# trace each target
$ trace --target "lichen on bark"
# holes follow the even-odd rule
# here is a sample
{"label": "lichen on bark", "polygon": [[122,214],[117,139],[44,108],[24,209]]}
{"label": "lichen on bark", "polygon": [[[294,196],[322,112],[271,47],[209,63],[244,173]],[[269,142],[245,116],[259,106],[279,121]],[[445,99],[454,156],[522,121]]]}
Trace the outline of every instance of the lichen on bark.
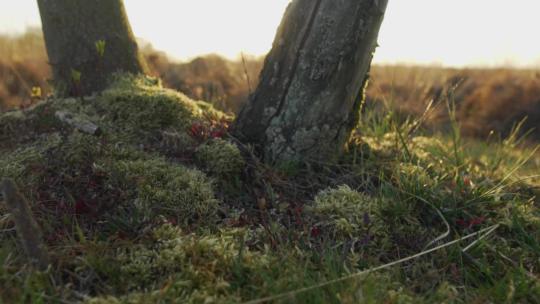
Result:
{"label": "lichen on bark", "polygon": [[276,36],[272,50],[268,56],[261,77],[261,83],[239,115],[234,132],[245,141],[255,145],[264,157],[265,161],[271,163],[306,161],[334,161],[346,148],[352,130],[356,127],[373,54],[377,43],[378,32],[383,19],[385,6],[372,0],[355,1],[351,0],[343,1],[320,0],[316,1],[296,0],[290,4]]}

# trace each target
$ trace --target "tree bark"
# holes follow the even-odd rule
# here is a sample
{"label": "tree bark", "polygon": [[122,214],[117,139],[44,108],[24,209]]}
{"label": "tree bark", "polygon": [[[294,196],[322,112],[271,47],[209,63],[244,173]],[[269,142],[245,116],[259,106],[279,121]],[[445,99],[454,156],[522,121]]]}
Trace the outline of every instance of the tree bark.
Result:
{"label": "tree bark", "polygon": [[288,7],[262,71],[260,84],[245,107],[241,110],[234,128],[234,133],[245,142],[254,144],[264,156],[265,161],[272,164],[305,161],[332,161],[345,150],[353,129],[358,125],[360,107],[363,101],[363,92],[366,85],[373,54],[377,44],[377,38],[388,0],[294,0]]}
{"label": "tree bark", "polygon": [[54,84],[57,96],[75,96],[88,95],[103,90],[107,85],[110,76],[116,72],[144,73],[146,69],[143,59],[139,53],[137,44],[129,23],[122,0],[38,0],[44,36],[50,65],[52,66]]}

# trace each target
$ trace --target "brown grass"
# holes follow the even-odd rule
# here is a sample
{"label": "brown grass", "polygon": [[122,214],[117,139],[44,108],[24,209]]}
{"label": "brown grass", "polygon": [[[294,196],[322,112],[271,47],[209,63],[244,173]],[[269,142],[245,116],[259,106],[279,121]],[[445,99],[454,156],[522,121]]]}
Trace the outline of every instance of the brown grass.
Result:
{"label": "brown grass", "polygon": [[[485,137],[492,131],[503,136],[507,134],[517,122],[527,117],[523,130],[536,129],[532,133],[533,138],[540,139],[540,71],[534,70],[498,69],[449,69],[434,67],[402,66],[373,66],[371,81],[367,91],[367,103],[370,109],[391,110],[401,117],[416,117],[423,114],[430,100],[434,101],[434,108],[425,125],[434,130],[445,130],[449,125],[447,106],[448,96],[452,96],[451,100],[456,105],[457,117],[461,124],[463,133],[468,136]],[[252,88],[256,86],[260,70],[263,64],[263,58],[245,57],[245,63],[241,60],[231,61],[214,54],[197,58],[189,62],[173,62],[164,53],[155,50],[149,45],[144,45],[142,50],[155,76],[161,77],[165,86],[182,91],[192,98],[211,102],[219,109],[231,112],[237,112],[247,99],[250,91],[248,79],[250,79]],[[25,107],[32,103],[31,94],[32,87],[40,87],[44,93],[48,92],[47,78],[50,74],[40,29],[32,29],[20,36],[0,36],[0,111],[18,107]]]}
{"label": "brown grass", "polygon": [[29,29],[24,35],[18,36],[12,36],[4,35],[0,36],[0,111],[16,107],[23,107],[28,106],[31,102],[32,87],[39,87],[45,95],[48,89],[47,80],[50,70],[48,64],[43,40],[40,29]]}
{"label": "brown grass", "polygon": [[178,90],[197,100],[204,100],[210,102],[223,111],[232,112],[237,112],[246,100],[253,82],[258,83],[258,75],[262,67],[264,57],[260,58],[251,56],[244,56],[244,62],[240,59],[233,61],[227,60],[217,55],[207,55],[203,57],[196,58],[189,62],[180,63],[170,61],[164,53],[155,51],[151,46],[145,46],[143,51],[151,69],[155,75],[161,78],[165,86]]}
{"label": "brown grass", "polygon": [[367,94],[369,103],[383,103],[389,108],[405,116],[418,116],[422,114],[430,101],[434,101],[434,110],[427,123],[434,130],[448,128],[449,122],[447,100],[455,104],[457,118],[461,124],[464,135],[479,137],[486,137],[493,131],[503,136],[508,134],[516,123],[527,117],[523,130],[538,129],[531,133],[536,139],[540,139],[540,80],[540,72],[533,70],[502,69],[448,69],[429,67],[386,66],[377,66],[372,69],[372,79]]}

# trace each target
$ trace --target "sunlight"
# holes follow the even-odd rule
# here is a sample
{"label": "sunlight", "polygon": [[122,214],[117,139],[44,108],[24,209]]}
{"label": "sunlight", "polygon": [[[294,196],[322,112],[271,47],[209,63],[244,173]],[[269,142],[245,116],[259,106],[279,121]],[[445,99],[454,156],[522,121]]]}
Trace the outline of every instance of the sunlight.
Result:
{"label": "sunlight", "polygon": [[[540,66],[540,42],[533,34],[540,26],[540,19],[536,16],[540,8],[540,0],[514,0],[511,5],[506,0],[406,0],[390,0],[385,21],[382,26],[375,63],[434,64],[448,66],[490,66],[501,65],[524,66]],[[240,52],[261,56],[268,52],[284,10],[290,0],[185,0],[181,1],[165,0],[155,0],[151,2],[135,0],[125,0],[131,24],[137,36],[153,44],[155,48],[167,52],[171,57],[184,60],[202,54],[217,53],[230,58],[236,58]],[[4,3],[0,14],[0,33],[21,32],[28,26],[39,26],[40,22],[36,4],[34,0],[20,0]]]}
{"label": "sunlight", "polygon": [[144,1],[126,0],[126,7],[135,33],[149,41],[158,49],[165,50],[174,57],[182,59],[208,53],[217,53],[233,59],[241,52],[257,55],[262,55],[269,51],[278,25],[289,0],[207,0],[185,1],[160,0],[152,2],[157,9],[152,10],[148,8],[148,2]]}
{"label": "sunlight", "polygon": [[536,32],[540,27],[540,0],[3,0],[0,10],[0,303],[334,303],[540,303],[540,43]]}
{"label": "sunlight", "polygon": [[540,66],[540,41],[532,35],[540,26],[540,19],[536,16],[540,10],[540,0],[516,0],[510,3],[504,0],[418,0],[396,1],[390,0],[385,20],[382,27],[379,42],[381,46],[376,53],[377,62],[394,63],[403,62],[421,64],[435,64],[447,66],[469,66],[473,65],[486,66],[502,65],[523,66]]}

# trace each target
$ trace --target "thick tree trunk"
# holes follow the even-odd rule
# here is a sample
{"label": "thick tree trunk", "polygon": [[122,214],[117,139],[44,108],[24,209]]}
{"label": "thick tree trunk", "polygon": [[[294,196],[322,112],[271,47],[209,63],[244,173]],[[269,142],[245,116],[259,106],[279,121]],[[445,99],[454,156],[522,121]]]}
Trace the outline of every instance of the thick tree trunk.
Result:
{"label": "thick tree trunk", "polygon": [[122,0],[37,0],[41,16],[44,36],[50,64],[52,68],[55,88],[58,95],[67,96],[89,95],[102,90],[106,87],[108,79],[115,72],[122,71],[136,74],[145,72],[145,65],[139,53],[137,45],[128,20]]}
{"label": "thick tree trunk", "polygon": [[343,152],[359,119],[359,112],[377,38],[388,0],[294,0],[289,6],[279,28],[271,51],[266,59],[259,86],[239,115],[234,130],[235,134],[246,142],[254,144],[264,155],[265,161],[271,163],[282,163],[304,161],[331,161]]}

